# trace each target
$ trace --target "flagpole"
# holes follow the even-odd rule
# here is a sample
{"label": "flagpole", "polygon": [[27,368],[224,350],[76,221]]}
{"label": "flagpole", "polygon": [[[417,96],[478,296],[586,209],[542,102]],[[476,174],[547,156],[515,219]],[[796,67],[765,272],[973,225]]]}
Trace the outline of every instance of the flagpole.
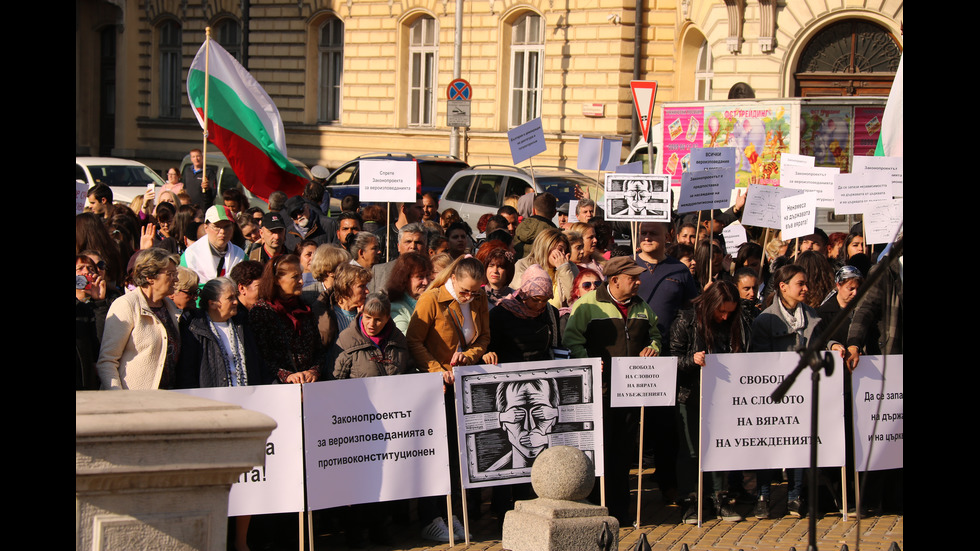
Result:
{"label": "flagpole", "polygon": [[[205,27],[206,34],[205,41],[205,66],[204,109],[203,118],[204,122],[203,131],[202,160],[202,182],[207,182],[207,153],[208,131],[208,119],[209,113],[208,109],[209,87],[209,61],[210,27]],[[202,184],[202,195],[206,189]]]}

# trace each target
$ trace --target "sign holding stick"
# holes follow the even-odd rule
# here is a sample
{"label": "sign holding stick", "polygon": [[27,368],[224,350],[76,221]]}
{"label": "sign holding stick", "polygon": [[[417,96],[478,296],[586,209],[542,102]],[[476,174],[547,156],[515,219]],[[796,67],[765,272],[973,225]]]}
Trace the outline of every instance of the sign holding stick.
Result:
{"label": "sign holding stick", "polygon": [[[706,354],[706,366],[701,370],[702,386],[701,444],[703,467],[705,472],[773,468],[803,468],[809,465],[810,390],[808,378],[800,378],[780,403],[773,403],[769,395],[797,363],[798,355],[790,352],[744,354]],[[843,363],[838,356],[833,375],[822,377],[819,410],[818,466],[840,466],[844,464],[843,409]]]}
{"label": "sign holding stick", "polygon": [[885,356],[861,356],[857,367],[852,374],[854,408],[855,466],[858,471],[871,471],[900,468],[904,467],[904,402],[903,398],[904,380],[903,355],[889,355]]}
{"label": "sign holding stick", "polygon": [[356,504],[450,494],[450,486],[447,432],[441,375],[433,373],[328,381],[304,385],[304,406],[308,504],[311,510]]}
{"label": "sign holding stick", "polygon": [[839,168],[815,167],[811,168],[788,166],[783,169],[781,176],[781,186],[815,193],[818,199],[817,206],[829,208],[834,208],[834,177],[840,173]]}
{"label": "sign holding stick", "polygon": [[646,221],[669,222],[671,213],[669,176],[665,175],[612,173],[606,175],[604,201],[606,220]]}
{"label": "sign holding stick", "polygon": [[763,185],[749,185],[742,220],[743,225],[769,228],[773,229],[780,228],[780,201],[784,198],[799,195],[804,191],[788,188]]}
{"label": "sign holding stick", "polygon": [[888,201],[892,199],[890,175],[879,173],[851,174],[839,174],[834,177],[834,210],[836,215],[847,214],[861,214],[868,211],[870,206],[875,202]]}
{"label": "sign holding stick", "polygon": [[542,123],[540,118],[536,118],[524,124],[509,130],[507,133],[514,166],[536,155],[542,153],[547,149],[543,131]]}
{"label": "sign holding stick", "polygon": [[236,516],[300,512],[304,510],[303,439],[301,385],[262,385],[254,386],[218,388],[188,389],[177,391],[186,394],[232,404],[270,416],[278,424],[267,439],[265,463],[241,475],[230,491],[228,516]]}
{"label": "sign holding stick", "polygon": [[781,221],[780,228],[782,232],[781,238],[784,240],[796,238],[814,233],[817,199],[813,194],[805,193],[800,195],[781,199],[780,210]]}
{"label": "sign holding stick", "polygon": [[677,209],[678,213],[683,213],[706,210],[727,208],[731,200],[731,194],[735,187],[735,168],[730,168],[695,171],[686,171],[682,176],[681,194]]}
{"label": "sign holding stick", "polygon": [[557,445],[576,447],[586,453],[594,463],[598,477],[603,471],[600,359],[576,359],[535,362],[507,363],[496,366],[467,366],[454,368],[461,467],[464,488],[473,488],[529,482],[531,467],[536,457],[546,448]]}
{"label": "sign holding stick", "polygon": [[418,166],[416,162],[409,161],[363,160],[359,164],[359,197],[362,202],[414,202],[417,191],[417,174]]}

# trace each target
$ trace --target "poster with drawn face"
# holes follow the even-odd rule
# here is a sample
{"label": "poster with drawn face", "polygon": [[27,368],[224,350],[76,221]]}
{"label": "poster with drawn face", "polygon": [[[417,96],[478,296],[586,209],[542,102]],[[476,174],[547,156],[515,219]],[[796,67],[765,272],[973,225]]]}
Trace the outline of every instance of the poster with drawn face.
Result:
{"label": "poster with drawn face", "polygon": [[595,464],[597,477],[602,474],[602,435],[600,362],[597,358],[458,367],[455,371],[457,421],[464,488],[470,488],[530,482],[530,473],[534,460],[548,447],[562,445],[575,447],[583,451]]}

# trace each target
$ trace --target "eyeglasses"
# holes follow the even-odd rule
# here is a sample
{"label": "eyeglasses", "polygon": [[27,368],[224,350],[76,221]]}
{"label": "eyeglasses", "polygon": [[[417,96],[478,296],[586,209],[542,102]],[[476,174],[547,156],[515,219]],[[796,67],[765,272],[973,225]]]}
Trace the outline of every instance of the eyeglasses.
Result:
{"label": "eyeglasses", "polygon": [[196,298],[200,292],[196,289],[178,289],[177,292],[181,292],[187,295],[187,296],[191,298]]}
{"label": "eyeglasses", "polygon": [[593,281],[589,280],[591,281],[584,281],[580,282],[580,286],[585,289],[590,289],[594,287],[598,287],[600,283],[599,281]]}
{"label": "eyeglasses", "polygon": [[465,289],[457,289],[456,291],[459,296],[466,298],[471,297],[479,293],[480,289],[474,291]]}
{"label": "eyeglasses", "polygon": [[531,302],[540,304],[548,301],[550,297],[544,296],[529,296],[525,298],[525,302]]}

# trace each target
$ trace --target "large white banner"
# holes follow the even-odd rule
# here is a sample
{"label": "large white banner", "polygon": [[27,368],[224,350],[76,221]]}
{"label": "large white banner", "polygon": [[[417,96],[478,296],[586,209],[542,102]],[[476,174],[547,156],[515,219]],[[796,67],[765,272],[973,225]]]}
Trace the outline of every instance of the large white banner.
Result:
{"label": "large white banner", "polygon": [[267,415],[275,420],[277,425],[267,440],[265,462],[240,476],[238,482],[232,485],[229,497],[229,516],[251,515],[298,512],[304,510],[302,402],[300,385],[289,384],[220,388],[188,389],[177,391],[182,393],[232,404]]}
{"label": "large white banner", "polygon": [[[862,356],[852,375],[852,386],[854,405],[855,466],[858,471],[864,471],[869,453],[872,457],[867,470],[880,470],[904,467],[904,449],[903,354],[882,356]],[[879,414],[878,407],[880,403],[881,407]]]}
{"label": "large white banner", "polygon": [[576,447],[586,453],[594,463],[597,477],[603,474],[601,380],[601,361],[595,358],[456,367],[454,371],[457,415],[463,486],[469,488],[530,482],[530,472],[534,459],[546,448],[559,445]]}
{"label": "large white banner", "polygon": [[[785,397],[777,404],[769,396],[798,362],[799,355],[791,352],[766,353],[708,354],[702,373],[702,437],[701,441],[703,472],[726,471],[743,469],[800,468],[809,466],[811,383],[809,369],[799,376]],[[833,376],[821,375],[819,400],[818,439],[818,466],[842,466],[845,459],[842,361],[836,356]]]}
{"label": "large white banner", "polygon": [[618,357],[612,358],[610,378],[610,406],[615,407],[672,406],[676,404],[677,368],[677,358],[669,356],[663,357]]}
{"label": "large white banner", "polygon": [[418,374],[326,381],[304,385],[304,410],[308,503],[311,510],[355,504],[450,494],[450,478],[442,376],[437,373]]}

